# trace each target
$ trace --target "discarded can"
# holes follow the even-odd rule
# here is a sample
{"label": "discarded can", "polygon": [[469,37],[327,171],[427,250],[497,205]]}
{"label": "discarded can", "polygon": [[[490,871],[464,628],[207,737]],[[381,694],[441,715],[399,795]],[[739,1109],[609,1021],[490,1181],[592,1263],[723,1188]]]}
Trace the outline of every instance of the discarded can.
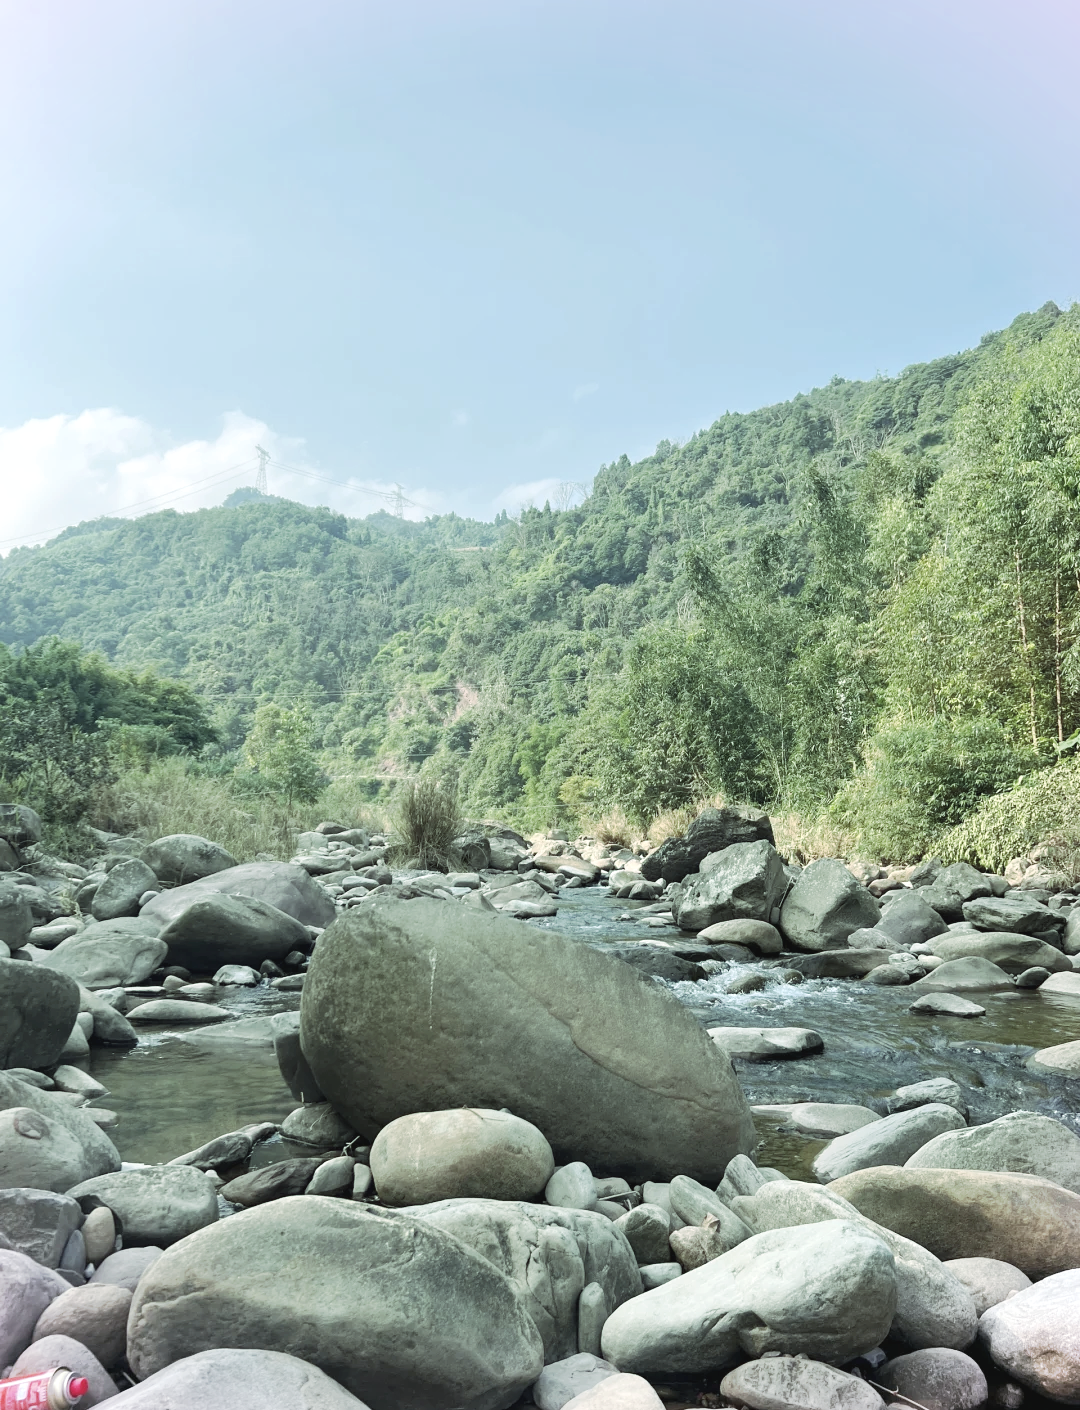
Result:
{"label": "discarded can", "polygon": [[77,1375],[66,1368],[54,1369],[0,1381],[0,1410],[70,1410],[88,1393],[89,1383],[85,1377]]}

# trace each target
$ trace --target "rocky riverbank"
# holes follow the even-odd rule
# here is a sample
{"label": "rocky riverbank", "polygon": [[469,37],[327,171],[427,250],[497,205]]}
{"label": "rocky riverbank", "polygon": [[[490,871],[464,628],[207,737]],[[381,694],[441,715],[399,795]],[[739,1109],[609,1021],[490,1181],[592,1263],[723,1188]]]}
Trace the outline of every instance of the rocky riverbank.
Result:
{"label": "rocky riverbank", "polygon": [[[294,858],[241,864],[208,839],[182,836],[147,842],[99,834],[100,852],[79,867],[44,856],[30,810],[0,808],[0,1059],[0,1369],[64,1364],[91,1378],[90,1403],[170,1407],[502,1407],[531,1402],[546,1410],[725,1404],[769,1410],[916,1405],[946,1410],[1080,1403],[1080,966],[1080,917],[1069,882],[1021,859],[1004,878],[934,862],[907,871],[824,860],[793,868],[776,852],[768,817],[749,809],[706,809],[684,835],[648,852],[477,825],[455,840],[449,874],[389,866],[388,838],[333,823],[299,836]],[[153,1164],[123,1164],[98,1054],[151,1051],[182,1033],[197,1052],[275,1053],[266,1086],[299,1104],[281,1120],[251,1120]],[[1003,1004],[1053,1009],[1063,1041],[1024,1049],[1024,1071],[1047,1099],[1025,1104],[1026,1088],[1000,1083],[992,1107],[963,1059],[883,1091],[846,1066],[818,1091],[813,1076],[835,1043],[799,1014],[840,994],[852,1013],[883,1004],[932,1035],[963,1024],[992,1050]],[[770,1166],[761,1141],[776,1129],[812,1145],[806,1168]],[[280,1012],[236,1017],[246,995],[264,994]]]}

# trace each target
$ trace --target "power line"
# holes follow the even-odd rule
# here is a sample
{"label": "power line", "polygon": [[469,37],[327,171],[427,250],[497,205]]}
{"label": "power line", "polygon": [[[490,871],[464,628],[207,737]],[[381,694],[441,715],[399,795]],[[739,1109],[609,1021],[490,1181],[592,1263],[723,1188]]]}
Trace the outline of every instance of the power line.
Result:
{"label": "power line", "polygon": [[361,493],[380,498],[392,504],[398,517],[403,517],[403,507],[408,506],[423,510],[428,508],[405,496],[401,485],[396,485],[394,491],[383,491],[352,482],[343,482],[307,469],[288,465],[275,459],[268,462],[276,468],[356,493]]}

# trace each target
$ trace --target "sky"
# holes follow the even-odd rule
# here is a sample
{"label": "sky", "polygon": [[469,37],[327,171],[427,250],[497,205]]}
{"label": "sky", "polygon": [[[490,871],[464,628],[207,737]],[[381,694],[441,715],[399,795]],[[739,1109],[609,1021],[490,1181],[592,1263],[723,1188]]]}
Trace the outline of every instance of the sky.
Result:
{"label": "sky", "polygon": [[410,518],[449,510],[484,518],[589,482],[601,464],[689,436],[724,413],[781,401],[839,375],[864,379],[972,345],[1023,310],[1080,297],[1080,86],[1074,81],[1080,7],[1072,0],[907,0],[901,7],[846,0],[378,0],[38,0],[0,0],[0,554],[85,518],[218,504],[235,485],[253,483],[256,444],[270,450],[269,491],[359,515],[385,507],[400,484]]}

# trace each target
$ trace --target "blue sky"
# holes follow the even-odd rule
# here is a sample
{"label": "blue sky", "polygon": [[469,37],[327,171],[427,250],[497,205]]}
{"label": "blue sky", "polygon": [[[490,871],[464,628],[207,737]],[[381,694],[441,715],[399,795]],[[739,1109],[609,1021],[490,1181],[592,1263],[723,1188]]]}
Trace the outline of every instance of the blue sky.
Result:
{"label": "blue sky", "polygon": [[271,470],[271,490],[363,514],[380,504],[363,490],[401,483],[416,506],[488,516],[565,482],[588,482],[602,462],[692,433],[723,412],[782,400],[833,376],[869,377],[969,345],[1022,310],[1080,295],[1077,55],[1080,9],[1071,3],[746,3],[468,0],[306,1],[146,0],[0,0],[0,474],[8,485],[0,551],[78,519],[135,505],[219,503],[259,440],[280,460],[340,481],[343,489]]}

